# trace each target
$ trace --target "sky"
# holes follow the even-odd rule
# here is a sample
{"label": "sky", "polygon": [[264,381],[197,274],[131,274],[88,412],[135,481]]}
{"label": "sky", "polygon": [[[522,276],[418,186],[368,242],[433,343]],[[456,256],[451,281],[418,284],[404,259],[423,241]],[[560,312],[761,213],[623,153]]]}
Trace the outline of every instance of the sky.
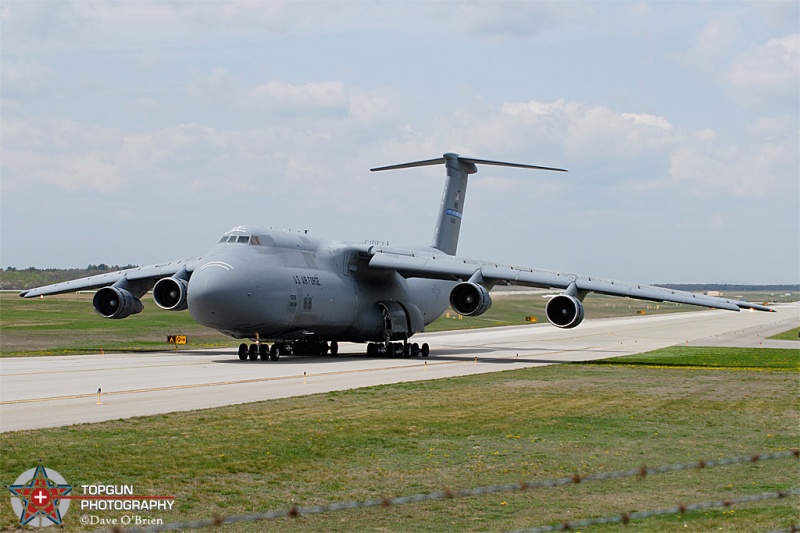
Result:
{"label": "sky", "polygon": [[444,184],[444,166],[371,173],[369,168],[438,157],[448,151],[471,157],[566,168],[568,174],[485,166],[469,179],[458,255],[645,283],[800,283],[800,4],[796,2],[389,2],[146,2],[1,1],[0,6],[0,267],[72,268],[101,263],[143,265],[204,255],[230,227],[246,224],[296,230],[343,241],[383,240],[395,246],[430,244]]}

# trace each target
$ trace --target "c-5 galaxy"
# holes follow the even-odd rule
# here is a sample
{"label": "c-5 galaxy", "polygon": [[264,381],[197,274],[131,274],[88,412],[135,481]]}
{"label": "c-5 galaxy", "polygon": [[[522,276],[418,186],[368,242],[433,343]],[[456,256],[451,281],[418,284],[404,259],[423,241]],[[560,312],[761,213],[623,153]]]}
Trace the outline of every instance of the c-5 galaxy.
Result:
{"label": "c-5 galaxy", "polygon": [[555,171],[563,169],[476,159],[448,153],[439,158],[371,169],[375,171],[444,164],[447,176],[431,247],[392,247],[377,243],[354,243],[314,239],[306,234],[240,225],[225,233],[216,245],[203,257],[133,268],[46,286],[22,292],[24,298],[98,288],[93,300],[95,311],[104,318],[122,319],[143,311],[141,299],[151,289],[156,305],[168,311],[188,310],[196,322],[237,339],[248,339],[253,343],[240,345],[238,355],[241,360],[276,360],[283,354],[337,354],[339,341],[367,343],[367,355],[429,356],[429,345],[408,342],[449,307],[463,316],[483,315],[492,305],[490,290],[499,284],[564,290],[546,303],[546,318],[557,328],[574,328],[585,318],[582,302],[589,292],[660,302],[667,301],[735,311],[746,309],[773,311],[762,305],[645,285],[458,257],[456,253],[469,175],[477,172],[477,165],[493,165]]}

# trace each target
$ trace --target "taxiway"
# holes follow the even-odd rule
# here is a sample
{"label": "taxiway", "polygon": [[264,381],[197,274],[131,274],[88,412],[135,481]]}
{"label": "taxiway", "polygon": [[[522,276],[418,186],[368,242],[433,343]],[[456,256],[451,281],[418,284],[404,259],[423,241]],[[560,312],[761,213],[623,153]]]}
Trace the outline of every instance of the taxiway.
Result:
{"label": "taxiway", "polygon": [[431,344],[431,358],[371,359],[364,357],[364,345],[341,343],[339,357],[283,357],[277,362],[239,361],[235,350],[184,350],[149,353],[13,358],[0,358],[0,428],[2,432],[58,426],[213,407],[384,384],[450,377],[574,361],[593,360],[643,352],[679,344],[797,347],[793,341],[770,341],[766,338],[800,324],[800,303],[778,306],[778,313],[704,311],[614,319],[588,320],[573,330],[560,330],[547,324],[423,334],[414,337],[415,342]]}

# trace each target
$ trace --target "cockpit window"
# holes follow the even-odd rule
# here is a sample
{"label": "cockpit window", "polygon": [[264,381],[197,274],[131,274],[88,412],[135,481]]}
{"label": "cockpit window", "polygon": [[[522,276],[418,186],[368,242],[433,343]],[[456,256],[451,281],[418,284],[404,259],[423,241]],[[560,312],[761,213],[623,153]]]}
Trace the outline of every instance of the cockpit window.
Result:
{"label": "cockpit window", "polygon": [[219,242],[220,244],[224,243],[233,244],[244,244],[261,245],[261,241],[258,236],[242,235],[223,235]]}
{"label": "cockpit window", "polygon": [[230,244],[243,243],[248,243],[250,236],[226,235],[220,239],[219,243],[226,243]]}

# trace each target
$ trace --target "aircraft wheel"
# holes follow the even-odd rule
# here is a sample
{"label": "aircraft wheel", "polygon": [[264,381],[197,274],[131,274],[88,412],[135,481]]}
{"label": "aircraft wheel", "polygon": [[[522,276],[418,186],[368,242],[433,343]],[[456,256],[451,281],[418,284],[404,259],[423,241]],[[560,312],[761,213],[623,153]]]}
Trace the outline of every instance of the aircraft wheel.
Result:
{"label": "aircraft wheel", "polygon": [[249,348],[249,353],[248,351],[249,359],[254,361],[258,359],[258,349],[259,349],[257,344],[251,344]]}
{"label": "aircraft wheel", "polygon": [[420,354],[420,347],[418,343],[414,343],[411,347],[411,352],[413,357],[418,357]]}
{"label": "aircraft wheel", "polygon": [[273,345],[270,350],[270,359],[273,361],[277,361],[280,357],[280,348],[278,344],[273,344]]}
{"label": "aircraft wheel", "polygon": [[248,359],[248,348],[247,344],[241,343],[238,349],[238,353],[239,359],[243,361]]}
{"label": "aircraft wheel", "polygon": [[258,349],[259,353],[259,356],[262,361],[267,361],[269,357],[269,346],[266,344],[260,344]]}
{"label": "aircraft wheel", "polygon": [[338,342],[336,341],[332,341],[329,347],[329,351],[331,356],[336,356],[338,353]]}
{"label": "aircraft wheel", "polygon": [[376,357],[377,355],[378,350],[377,349],[377,345],[373,343],[369,343],[367,347],[367,356],[370,357]]}
{"label": "aircraft wheel", "polygon": [[404,352],[403,345],[399,343],[392,343],[390,347],[391,349],[391,353],[395,356],[399,357],[404,355]]}
{"label": "aircraft wheel", "polygon": [[427,343],[423,343],[421,347],[421,353],[422,357],[426,358],[429,356],[430,350],[429,346]]}

